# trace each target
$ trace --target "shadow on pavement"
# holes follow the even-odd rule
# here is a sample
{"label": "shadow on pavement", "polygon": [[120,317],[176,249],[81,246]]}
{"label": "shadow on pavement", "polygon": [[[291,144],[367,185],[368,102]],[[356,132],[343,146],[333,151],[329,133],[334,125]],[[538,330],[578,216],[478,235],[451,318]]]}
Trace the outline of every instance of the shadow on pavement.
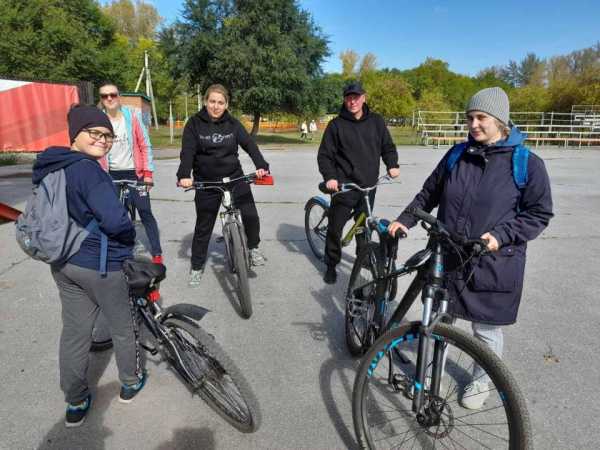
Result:
{"label": "shadow on pavement", "polygon": [[200,449],[207,450],[211,450],[215,448],[215,441],[213,431],[207,428],[194,429],[192,428],[182,428],[174,430],[172,439],[157,446],[155,450],[171,450],[175,449],[180,450],[195,450]]}
{"label": "shadow on pavement", "polygon": [[322,323],[312,322],[295,322],[291,325],[306,327],[312,339],[320,341],[328,341],[330,351],[332,356],[322,364],[319,374],[319,382],[323,403],[338,434],[344,443],[346,448],[357,448],[351,421],[345,420],[344,417],[351,417],[351,410],[341,411],[338,406],[340,386],[348,400],[347,404],[351,405],[354,377],[359,361],[352,358],[346,349],[345,338],[345,289],[348,282],[350,268],[343,262],[338,268],[338,279],[336,284],[332,286],[324,285],[319,289],[311,292],[316,301],[323,307]]}
{"label": "shadow on pavement", "polygon": [[64,410],[60,410],[60,420],[46,435],[38,447],[38,450],[45,450],[56,449],[60,450],[69,449],[102,450],[106,448],[105,443],[106,438],[112,435],[112,431],[103,425],[103,418],[106,411],[118,393],[120,384],[117,380],[101,387],[96,391],[92,393],[92,406],[84,424],[77,428],[69,429],[64,426]]}
{"label": "shadow on pavement", "polygon": [[[277,230],[276,238],[286,249],[289,253],[300,253],[305,255],[318,272],[323,272],[325,268],[325,264],[315,256],[310,247],[307,240],[304,228],[299,226],[287,223],[281,223]],[[346,262],[352,265],[354,260],[354,257],[342,252],[342,263]]]}

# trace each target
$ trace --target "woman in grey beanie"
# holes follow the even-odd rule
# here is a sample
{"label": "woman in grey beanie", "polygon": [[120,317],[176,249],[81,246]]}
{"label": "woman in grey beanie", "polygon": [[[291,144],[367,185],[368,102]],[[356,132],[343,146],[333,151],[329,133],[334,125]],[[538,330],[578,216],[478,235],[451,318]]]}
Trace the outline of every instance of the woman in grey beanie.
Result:
{"label": "woman in grey beanie", "polygon": [[[417,207],[429,212],[438,206],[437,217],[452,233],[469,238],[481,238],[487,240],[489,253],[466,267],[460,262],[448,257],[446,286],[450,295],[449,312],[453,317],[470,321],[474,335],[489,346],[501,358],[503,347],[503,326],[515,323],[523,287],[527,242],[537,237],[548,224],[553,215],[549,178],[542,160],[522,146],[526,136],[509,122],[510,109],[508,96],[500,87],[493,87],[480,90],[469,100],[466,110],[469,133],[467,141],[456,145],[448,151],[425,182],[421,190],[388,230],[393,236],[399,228],[406,233],[417,221],[408,208]],[[474,366],[471,383],[466,386],[461,399],[462,406],[471,409],[481,409],[493,387],[479,366]]]}

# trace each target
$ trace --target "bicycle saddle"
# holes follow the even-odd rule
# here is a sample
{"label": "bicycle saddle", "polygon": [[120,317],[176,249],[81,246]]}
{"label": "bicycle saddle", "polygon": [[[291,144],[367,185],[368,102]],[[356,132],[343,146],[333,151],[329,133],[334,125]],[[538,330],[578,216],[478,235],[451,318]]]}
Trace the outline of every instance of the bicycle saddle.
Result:
{"label": "bicycle saddle", "polygon": [[158,283],[166,278],[166,267],[162,264],[156,264],[144,259],[130,259],[123,262],[123,270],[126,276],[127,282],[132,293],[137,296],[144,296],[150,291],[158,287]]}

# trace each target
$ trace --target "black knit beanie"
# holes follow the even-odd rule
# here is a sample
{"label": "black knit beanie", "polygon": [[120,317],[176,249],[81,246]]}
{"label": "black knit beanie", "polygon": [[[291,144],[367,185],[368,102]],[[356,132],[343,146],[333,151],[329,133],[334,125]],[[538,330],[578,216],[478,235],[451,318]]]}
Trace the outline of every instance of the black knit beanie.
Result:
{"label": "black knit beanie", "polygon": [[98,127],[105,127],[114,133],[112,125],[109,119],[105,113],[94,106],[76,105],[70,109],[67,116],[69,131],[70,143],[73,143],[81,130],[85,128]]}

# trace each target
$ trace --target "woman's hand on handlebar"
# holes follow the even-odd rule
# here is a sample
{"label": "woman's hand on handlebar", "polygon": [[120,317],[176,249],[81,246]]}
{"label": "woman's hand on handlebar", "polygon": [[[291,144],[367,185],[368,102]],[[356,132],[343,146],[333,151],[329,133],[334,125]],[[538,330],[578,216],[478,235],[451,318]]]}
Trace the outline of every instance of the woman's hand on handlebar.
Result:
{"label": "woman's hand on handlebar", "polygon": [[255,173],[257,178],[260,179],[269,174],[269,171],[264,169],[257,169]]}
{"label": "woman's hand on handlebar", "polygon": [[499,248],[499,244],[497,240],[491,233],[488,232],[483,234],[483,235],[479,238],[487,241],[487,250],[493,252],[498,250]]}
{"label": "woman's hand on handlebar", "polygon": [[187,188],[192,187],[193,183],[193,179],[191,178],[183,178],[178,181],[178,186],[182,187],[183,188]]}
{"label": "woman's hand on handlebar", "polygon": [[338,181],[334,179],[331,179],[326,182],[326,187],[329,191],[334,192],[340,191],[339,190],[339,188]]}
{"label": "woman's hand on handlebar", "polygon": [[408,228],[404,225],[397,221],[393,221],[388,227],[388,232],[392,237],[396,237],[398,232],[401,235],[398,237],[402,237],[402,235],[407,236],[408,234]]}

